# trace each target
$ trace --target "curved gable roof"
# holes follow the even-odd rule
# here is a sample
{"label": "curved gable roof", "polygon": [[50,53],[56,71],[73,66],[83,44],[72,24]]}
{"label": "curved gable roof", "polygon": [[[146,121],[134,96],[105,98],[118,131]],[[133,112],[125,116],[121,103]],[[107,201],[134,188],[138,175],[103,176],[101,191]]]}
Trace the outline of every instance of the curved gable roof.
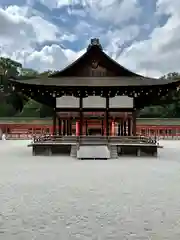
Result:
{"label": "curved gable roof", "polygon": [[[91,42],[88,47],[86,52],[76,60],[72,63],[60,71],[58,71],[54,73],[49,75],[49,77],[55,78],[54,77],[68,76],[72,76],[72,74],[71,73],[75,71],[79,66],[80,70],[83,65],[84,67],[84,64],[94,60],[99,60],[101,65],[102,65],[113,72],[115,72],[117,77],[118,76],[137,77],[142,77],[142,76],[131,71],[121,65],[114,60],[104,52],[100,43],[99,44],[99,39],[92,39]],[[96,58],[97,58],[98,56],[98,59],[93,59]]]}

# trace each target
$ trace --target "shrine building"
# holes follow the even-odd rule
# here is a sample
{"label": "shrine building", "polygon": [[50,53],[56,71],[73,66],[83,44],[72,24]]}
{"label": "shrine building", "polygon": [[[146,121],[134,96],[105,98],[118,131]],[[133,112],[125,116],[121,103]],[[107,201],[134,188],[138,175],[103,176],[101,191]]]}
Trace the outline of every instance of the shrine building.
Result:
{"label": "shrine building", "polygon": [[[19,91],[30,98],[53,109],[53,130],[52,135],[61,137],[66,136],[74,136],[79,137],[90,136],[100,136],[107,139],[110,137],[119,137],[119,141],[123,141],[121,137],[129,137],[136,136],[136,118],[137,112],[147,106],[158,104],[163,97],[168,95],[179,87],[179,80],[160,79],[145,77],[131,71],[122,66],[107,55],[104,51],[98,39],[92,39],[85,53],[75,61],[64,69],[51,74],[46,78],[46,77],[24,80],[10,78],[9,81],[15,91]],[[92,124],[93,120],[96,124]]]}

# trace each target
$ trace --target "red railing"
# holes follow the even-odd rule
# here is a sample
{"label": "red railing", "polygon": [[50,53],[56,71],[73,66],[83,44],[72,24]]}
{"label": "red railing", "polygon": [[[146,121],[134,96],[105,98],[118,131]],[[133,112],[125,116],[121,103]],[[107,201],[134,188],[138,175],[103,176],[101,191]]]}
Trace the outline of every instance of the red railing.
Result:
{"label": "red railing", "polygon": [[[45,135],[52,134],[53,127],[50,125],[45,125],[25,124],[0,124],[0,128],[9,138],[20,139],[32,139],[34,135],[35,136],[40,136]],[[142,125],[138,125],[137,128],[137,135],[152,137],[169,138],[179,137],[180,139],[180,126],[156,126]],[[101,127],[101,125],[94,122],[95,123],[91,123],[87,126],[94,127]],[[75,133],[75,124],[71,127],[73,127],[73,133]],[[58,131],[58,126],[57,128],[57,133]]]}

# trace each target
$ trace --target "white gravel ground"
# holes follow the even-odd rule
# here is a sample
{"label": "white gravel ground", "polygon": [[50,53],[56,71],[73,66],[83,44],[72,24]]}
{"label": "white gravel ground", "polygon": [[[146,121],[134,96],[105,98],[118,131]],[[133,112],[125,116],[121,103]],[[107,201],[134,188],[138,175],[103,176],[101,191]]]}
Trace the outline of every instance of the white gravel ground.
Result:
{"label": "white gravel ground", "polygon": [[80,161],[65,157],[35,157],[31,156],[31,149],[26,147],[28,141],[0,141],[0,240],[74,240],[110,240],[114,239],[121,240],[131,239],[142,240],[150,239],[155,240],[180,240],[180,141],[165,141],[161,143],[166,147],[161,150],[158,158],[120,158],[119,160],[97,161]]}

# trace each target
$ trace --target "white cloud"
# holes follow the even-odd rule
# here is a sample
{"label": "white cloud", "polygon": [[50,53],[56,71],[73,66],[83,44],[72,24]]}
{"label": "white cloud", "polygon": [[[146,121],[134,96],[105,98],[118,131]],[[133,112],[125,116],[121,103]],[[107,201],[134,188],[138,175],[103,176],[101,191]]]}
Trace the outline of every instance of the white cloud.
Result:
{"label": "white cloud", "polygon": [[164,13],[168,14],[179,15],[180,13],[180,1],[176,0],[157,0],[157,7],[158,13]]}
{"label": "white cloud", "polygon": [[140,15],[139,14],[141,10],[139,6],[137,5],[137,1],[135,0],[121,0],[123,1],[115,0],[100,0],[102,1],[98,1],[93,4],[91,4],[91,9],[92,7],[91,13],[92,17],[97,18],[95,19],[111,22],[117,25],[117,24],[121,24],[125,21],[127,21],[132,18],[135,18]]}
{"label": "white cloud", "polygon": [[[137,0],[53,0],[55,1],[49,0],[41,0],[39,1],[50,9],[59,8],[60,8],[67,6],[72,10],[70,13],[76,15],[78,14],[82,16],[86,16],[84,14],[88,12],[91,16],[93,18],[98,20],[111,22],[114,24],[122,24],[123,21],[126,21],[132,18],[136,18],[139,14],[141,10],[137,3]],[[76,9],[76,5],[80,7],[80,9]]]}
{"label": "white cloud", "polygon": [[76,35],[74,34],[64,33],[64,34],[61,38],[61,40],[67,40],[71,42],[72,42],[78,39]]}
{"label": "white cloud", "polygon": [[74,61],[78,58],[85,53],[86,49],[84,49],[78,52],[78,53],[73,51],[69,49],[62,49],[59,45],[53,44],[53,45],[44,47],[39,51],[34,51],[30,54],[26,56],[24,56],[24,60],[25,60],[24,64],[29,67],[33,69],[35,69],[41,72],[43,71],[50,70],[57,70],[62,69]]}
{"label": "white cloud", "polygon": [[[31,8],[25,7],[11,6],[4,10],[0,8],[0,52],[2,56],[14,58],[12,59],[19,61],[27,66],[29,66],[41,71],[44,69],[55,69],[60,68],[66,64],[67,64],[67,58],[65,54],[65,50],[62,50],[60,46],[57,45],[45,46],[41,49],[39,51],[35,50],[37,43],[42,43],[46,41],[57,41],[57,34],[59,34],[59,29],[54,25],[39,16],[31,16]],[[68,38],[68,34],[61,36],[64,40]],[[72,42],[75,36],[70,35]],[[67,54],[70,56],[70,53]]]}
{"label": "white cloud", "polygon": [[[27,49],[31,48],[34,43],[41,43],[45,41],[57,40],[58,29],[57,27],[38,16],[29,16],[29,11],[28,7],[22,8],[15,6],[11,6],[4,10],[0,8],[0,44],[2,48],[5,47],[6,51],[10,50],[9,51],[17,49],[19,50],[22,49]],[[5,46],[4,45],[4,44],[7,40],[8,44],[9,45]]]}
{"label": "white cloud", "polygon": [[57,40],[57,36],[59,32],[59,29],[54,25],[50,23],[38,16],[32,16],[29,20],[33,27],[36,34],[36,38],[37,42],[41,43],[45,41],[53,41]]}
{"label": "white cloud", "polygon": [[[29,67],[30,65],[30,68],[36,69],[40,71],[52,69],[60,69],[64,67],[68,62],[68,60],[60,46],[54,44],[51,46],[46,46],[41,49],[41,51],[34,51],[26,57],[26,62]],[[38,69],[37,67],[38,65]]]}
{"label": "white cloud", "polygon": [[[167,14],[171,15],[164,26],[157,26],[145,40],[137,41],[136,39],[142,29],[134,23],[128,26],[124,23],[132,18],[138,18],[142,9],[137,4],[137,0],[123,0],[120,2],[117,0],[58,0],[53,1],[47,0],[41,0],[41,2],[51,9],[61,7],[69,4],[73,5],[79,2],[83,5],[86,12],[88,9],[91,19],[83,17],[84,21],[79,21],[77,25],[72,22],[71,31],[70,33],[68,26],[63,25],[63,30],[52,23],[46,20],[44,14],[39,12],[31,7],[27,7],[10,6],[5,9],[0,9],[0,50],[2,55],[10,57],[23,63],[27,67],[31,67],[41,71],[49,69],[60,69],[77,58],[85,52],[86,48],[77,53],[70,49],[62,49],[60,42],[66,40],[72,43],[78,39],[83,47],[87,46],[91,37],[100,37],[100,41],[104,43],[106,47],[106,51],[121,64],[128,68],[139,73],[151,76],[159,76],[165,73],[175,71],[180,71],[180,34],[180,0],[157,0],[157,15]],[[122,48],[128,41],[132,42],[131,46],[124,49],[121,54]],[[68,23],[72,16],[67,15]],[[46,45],[46,41],[55,43]],[[32,7],[33,5],[33,0],[29,0]],[[78,14],[76,11],[76,16],[78,19]],[[37,47],[39,43],[41,47]],[[84,44],[86,41],[86,46]]]}
{"label": "white cloud", "polygon": [[123,54],[116,60],[120,61],[134,71],[137,71],[144,74],[152,76],[159,76],[166,73],[175,71],[180,72],[180,64],[179,66],[180,58],[180,34],[179,36],[180,28],[180,0],[159,0],[157,3],[158,14],[171,14],[171,15],[166,23],[163,27],[156,27],[152,32],[149,39],[140,42],[136,42],[132,44],[132,46],[124,50]]}
{"label": "white cloud", "polygon": [[117,30],[111,31],[113,30],[109,30],[105,36],[105,38],[108,44],[106,49],[109,54],[114,58],[117,58],[118,55],[121,50],[121,46],[127,42],[128,41],[135,39],[139,33],[140,28],[136,25],[131,25],[129,26],[122,28],[124,29]]}
{"label": "white cloud", "polygon": [[[61,7],[69,5],[73,0],[39,0],[40,3],[52,10],[53,9],[57,8],[61,8]],[[32,0],[30,0],[31,4],[31,6],[34,1]]]}

